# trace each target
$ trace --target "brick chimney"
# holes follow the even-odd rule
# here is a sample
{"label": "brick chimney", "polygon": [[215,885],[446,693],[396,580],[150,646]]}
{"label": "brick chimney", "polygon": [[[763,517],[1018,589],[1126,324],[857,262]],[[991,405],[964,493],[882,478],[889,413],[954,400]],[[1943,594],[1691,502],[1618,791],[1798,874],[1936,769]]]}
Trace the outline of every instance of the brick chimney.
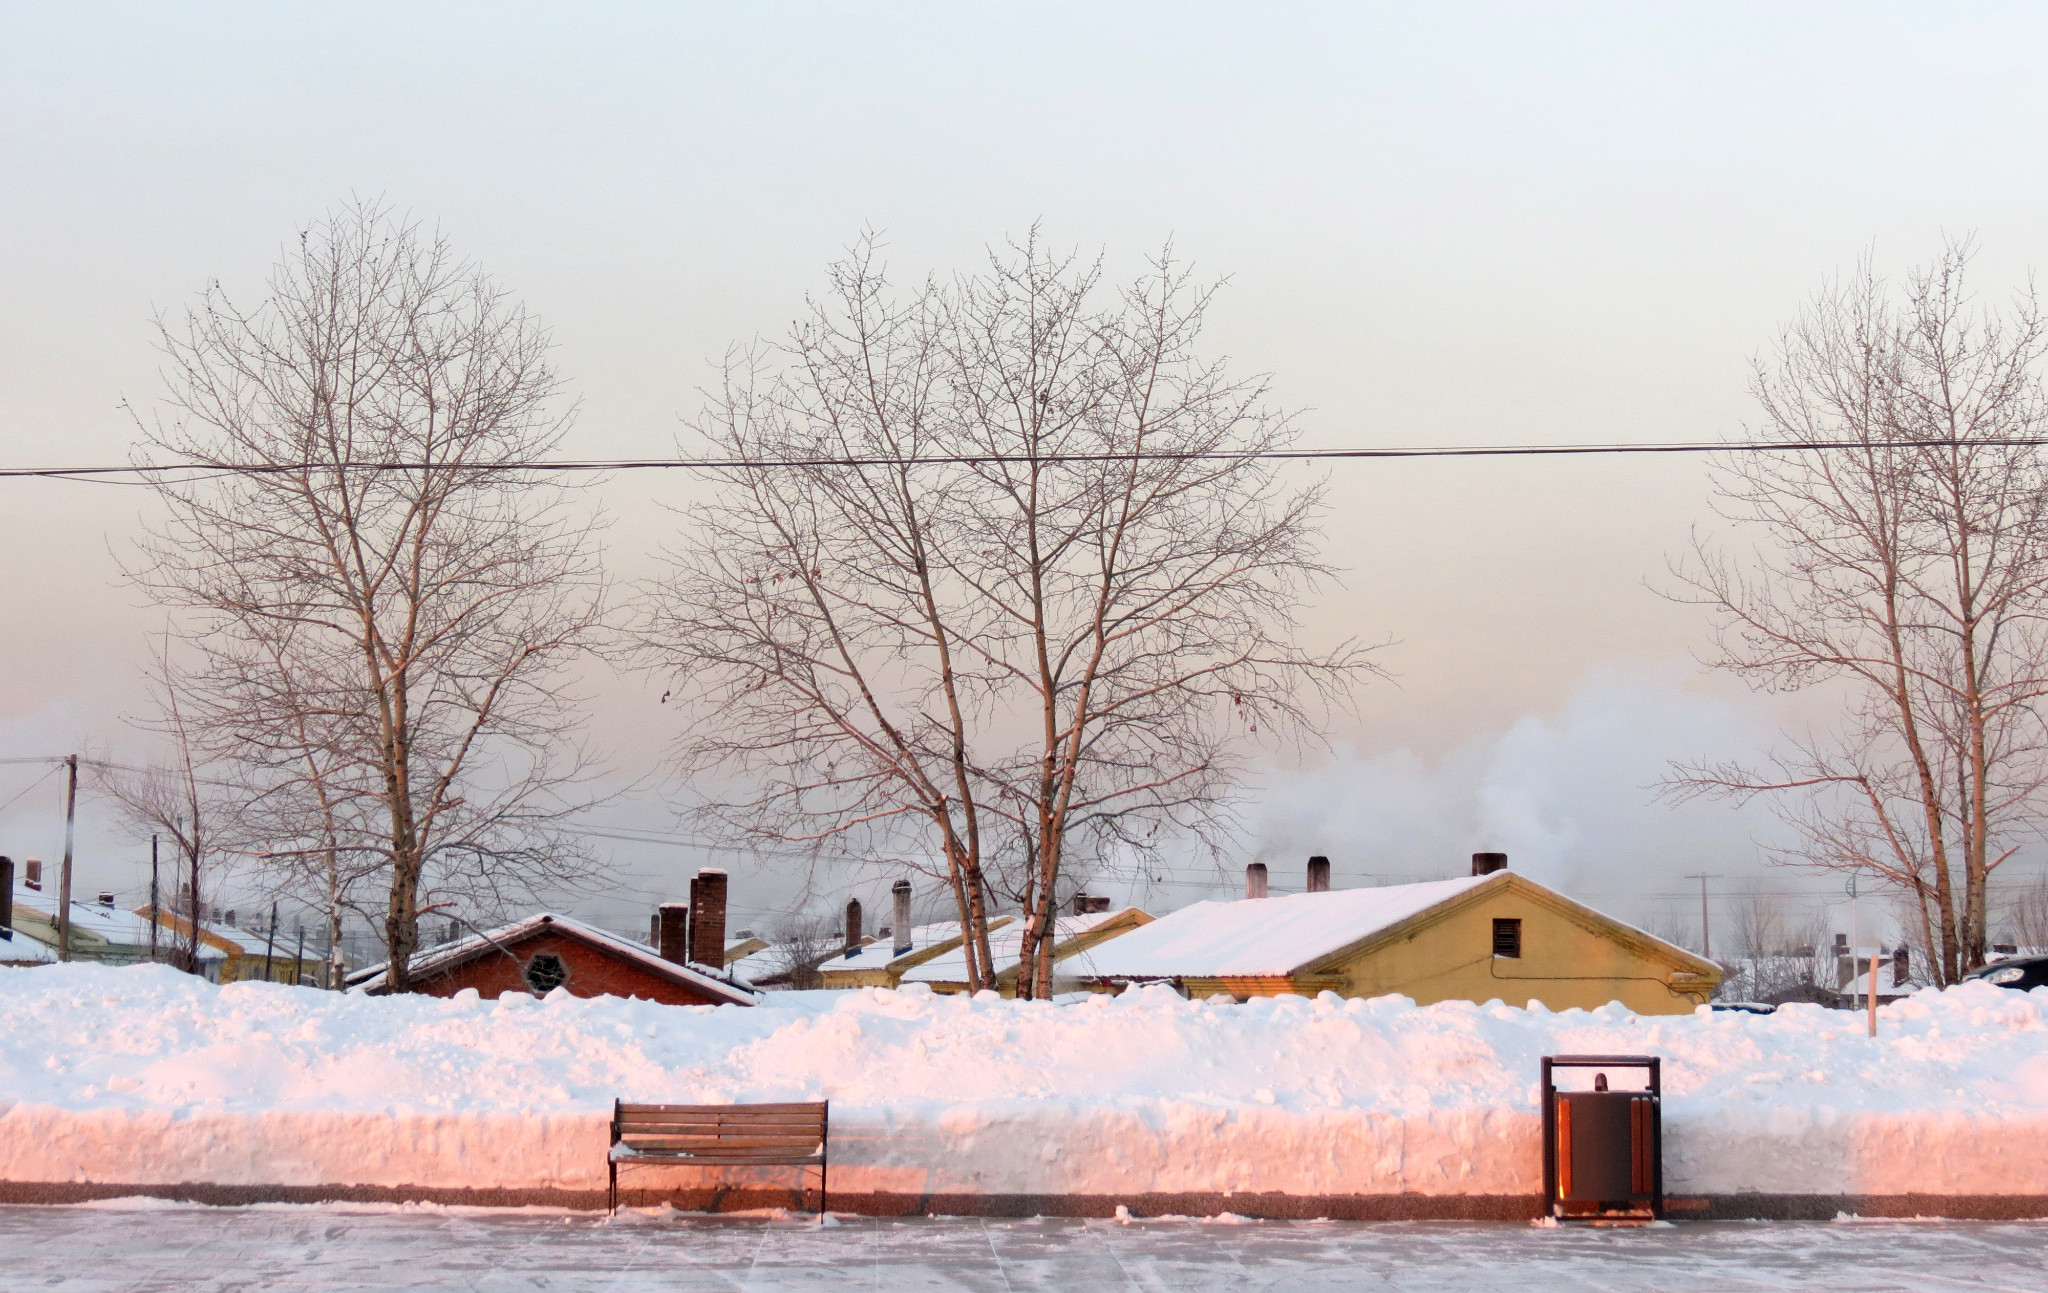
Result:
{"label": "brick chimney", "polygon": [[1326,856],[1313,856],[1308,859],[1306,878],[1306,891],[1312,893],[1329,892],[1331,885],[1331,864]]}
{"label": "brick chimney", "polygon": [[1508,863],[1508,854],[1493,852],[1477,852],[1472,855],[1472,864],[1471,875],[1481,876],[1507,869]]}
{"label": "brick chimney", "polygon": [[728,882],[727,873],[721,869],[706,868],[699,871],[690,885],[689,960],[714,969],[723,969],[724,957]]}
{"label": "brick chimney", "polygon": [[912,885],[908,880],[898,880],[892,887],[893,906],[892,943],[892,958],[904,955],[912,950],[911,921],[911,907]]}
{"label": "brick chimney", "polygon": [[1245,898],[1250,899],[1265,899],[1268,895],[1268,870],[1264,863],[1255,862],[1247,865],[1245,879]]}
{"label": "brick chimney", "polygon": [[855,899],[848,902],[845,911],[845,936],[843,950],[843,955],[850,958],[860,955],[862,948],[863,919],[861,904]]}
{"label": "brick chimney", "polygon": [[32,891],[42,891],[42,862],[35,858],[25,858],[23,864],[23,871],[22,882],[25,889]]}
{"label": "brick chimney", "polygon": [[14,864],[11,858],[0,854],[0,938],[11,941],[13,933],[12,912],[14,889]]}
{"label": "brick chimney", "polygon": [[674,963],[685,963],[688,959],[688,932],[690,905],[680,903],[668,903],[659,906],[653,917],[654,931],[654,943],[661,958]]}

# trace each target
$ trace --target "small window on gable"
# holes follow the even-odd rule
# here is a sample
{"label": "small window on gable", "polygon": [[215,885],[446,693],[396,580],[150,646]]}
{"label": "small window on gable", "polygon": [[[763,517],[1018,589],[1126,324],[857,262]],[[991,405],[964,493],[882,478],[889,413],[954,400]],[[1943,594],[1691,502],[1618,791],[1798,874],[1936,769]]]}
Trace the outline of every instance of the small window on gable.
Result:
{"label": "small window on gable", "polygon": [[1518,918],[1495,918],[1493,922],[1493,956],[1505,958],[1520,958],[1522,954],[1522,921]]}
{"label": "small window on gable", "polygon": [[543,995],[565,983],[568,977],[568,968],[559,956],[548,953],[539,953],[532,957],[525,968],[524,977],[529,988],[537,995]]}

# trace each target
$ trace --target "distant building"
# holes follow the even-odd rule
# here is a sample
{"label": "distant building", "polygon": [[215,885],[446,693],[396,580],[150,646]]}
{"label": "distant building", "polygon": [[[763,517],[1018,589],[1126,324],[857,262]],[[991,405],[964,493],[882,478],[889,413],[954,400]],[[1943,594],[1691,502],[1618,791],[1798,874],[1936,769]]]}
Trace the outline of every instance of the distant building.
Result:
{"label": "distant building", "polygon": [[[70,960],[119,966],[152,961],[151,926],[147,918],[115,908],[111,894],[104,894],[98,902],[73,901],[70,914]],[[26,936],[52,949],[52,960],[59,943],[55,900],[38,890],[16,891],[13,908],[17,939]],[[217,982],[227,958],[223,952],[202,948],[201,971],[210,979]],[[153,959],[168,962],[174,945],[172,938],[159,931]]]}
{"label": "distant building", "polygon": [[[958,947],[963,942],[959,922],[944,922],[912,927],[901,951],[893,934],[889,941],[866,941],[860,946],[847,948],[816,967],[823,988],[898,987],[906,972]],[[990,918],[989,928],[992,933],[1011,924],[1015,917],[999,916]]]}
{"label": "distant building", "polygon": [[[323,984],[326,969],[319,955],[304,956],[295,933],[279,930],[274,939],[263,932],[211,921],[200,921],[199,928],[203,966],[211,966],[206,975],[213,982],[264,981],[313,985]],[[164,907],[153,912],[158,927],[159,960],[170,960],[172,948],[181,947],[189,936],[190,916]],[[132,913],[146,925],[152,918],[152,909],[145,904]]]}
{"label": "distant building", "polygon": [[[727,874],[706,868],[690,883],[691,903],[660,906],[651,923],[654,948],[556,913],[538,913],[507,925],[421,950],[409,963],[409,992],[446,997],[470,988],[489,998],[515,991],[544,997],[558,988],[578,997],[621,996],[679,1005],[754,1005],[759,995],[749,982],[724,967]],[[348,976],[349,987],[375,996],[391,991],[386,965],[376,965]]]}
{"label": "distant building", "polygon": [[[1103,944],[1152,922],[1155,918],[1134,906],[1114,912],[1102,911],[1060,917],[1056,919],[1053,951],[1055,987],[1065,978],[1093,974],[1091,951]],[[923,983],[942,994],[962,993],[968,990],[966,950],[962,940],[954,939],[952,947],[900,972],[898,984]],[[1024,931],[1023,921],[1014,921],[990,934],[989,949],[996,980],[995,989],[1005,997],[1015,997],[1021,972],[1021,953]]]}
{"label": "distant building", "polygon": [[[411,992],[445,998],[470,988],[491,999],[509,991],[543,996],[559,987],[578,997],[619,996],[679,1005],[754,1004],[758,997],[749,985],[719,969],[666,958],[639,943],[562,915],[541,912],[512,924],[427,949],[411,961]],[[374,995],[389,992],[385,966],[378,964],[349,976],[349,987]]]}
{"label": "distant building", "polygon": [[[1197,999],[1223,993],[1240,999],[1289,993],[1370,997],[1398,993],[1424,1004],[1447,1000],[1501,1000],[1516,1007],[1533,1000],[1551,1009],[1594,1008],[1616,1000],[1640,1014],[1686,1013],[1710,998],[1723,973],[1718,965],[1508,871],[1504,854],[1479,854],[1469,878],[1341,891],[1318,891],[1312,862],[1310,893],[1194,904],[1090,950],[1087,979],[1099,989],[1144,982],[1169,982]],[[1264,867],[1248,875],[1248,891],[1264,894]]]}

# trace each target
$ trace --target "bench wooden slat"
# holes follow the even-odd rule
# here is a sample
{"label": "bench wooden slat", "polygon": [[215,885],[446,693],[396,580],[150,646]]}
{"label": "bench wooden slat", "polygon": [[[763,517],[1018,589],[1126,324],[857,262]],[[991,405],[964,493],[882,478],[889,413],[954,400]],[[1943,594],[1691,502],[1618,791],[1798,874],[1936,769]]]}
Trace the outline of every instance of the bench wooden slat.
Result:
{"label": "bench wooden slat", "polygon": [[664,1114],[751,1115],[775,1113],[800,1113],[819,1114],[822,1108],[819,1102],[795,1103],[730,1105],[690,1105],[622,1104],[618,1107],[621,1114],[627,1117]]}
{"label": "bench wooden slat", "polygon": [[767,1120],[728,1119],[724,1120],[684,1120],[657,1122],[622,1121],[616,1125],[622,1133],[659,1132],[675,1129],[702,1129],[712,1132],[758,1128],[817,1133],[826,1125],[821,1119],[791,1120],[787,1119]]}
{"label": "bench wooden slat", "polygon": [[725,1119],[717,1120],[695,1119],[652,1122],[622,1119],[617,1125],[621,1131],[658,1131],[672,1128],[741,1129],[758,1127],[781,1129],[817,1131],[825,1125],[822,1119]]}

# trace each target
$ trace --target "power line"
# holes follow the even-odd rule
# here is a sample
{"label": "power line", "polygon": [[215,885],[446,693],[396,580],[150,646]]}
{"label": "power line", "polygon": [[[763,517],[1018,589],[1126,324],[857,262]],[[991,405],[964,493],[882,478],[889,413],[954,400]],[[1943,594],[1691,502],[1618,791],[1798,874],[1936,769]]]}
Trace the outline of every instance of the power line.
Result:
{"label": "power line", "polygon": [[1300,462],[1395,459],[1798,452],[1961,448],[1970,449],[2048,447],[2048,437],[1992,437],[1986,438],[1841,439],[1582,443],[1575,444],[1395,446],[1368,448],[1174,452],[1157,451],[1044,454],[840,455],[782,458],[661,458],[565,460],[502,464],[384,460],[244,464],[209,462],[99,466],[0,468],[0,478],[34,478],[82,481],[99,479],[144,483],[165,478],[191,480],[225,475],[258,476],[341,471],[397,473],[428,470],[513,474],[596,473],[653,470],[762,470],[779,468],[1098,464],[1142,461],[1215,462],[1247,461]]}

